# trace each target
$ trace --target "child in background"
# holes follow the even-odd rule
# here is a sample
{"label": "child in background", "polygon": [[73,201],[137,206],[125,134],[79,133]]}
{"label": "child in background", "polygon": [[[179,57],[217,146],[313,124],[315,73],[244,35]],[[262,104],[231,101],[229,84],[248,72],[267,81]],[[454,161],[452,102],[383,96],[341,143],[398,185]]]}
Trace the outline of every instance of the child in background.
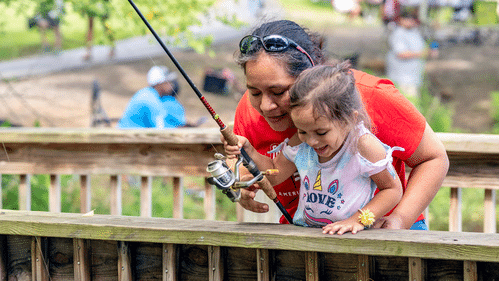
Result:
{"label": "child in background", "polygon": [[[230,146],[223,140],[226,153],[232,158],[241,153],[239,148],[243,147],[261,170],[278,169],[279,173],[268,177],[273,186],[289,178],[297,169],[300,175],[301,183],[298,207],[292,223],[302,226],[322,227],[324,233],[341,235],[346,232],[356,233],[368,227],[377,219],[382,217],[400,201],[402,194],[402,185],[392,166],[392,151],[404,149],[397,147],[391,148],[383,144],[369,131],[370,122],[364,108],[348,63],[342,63],[335,66],[318,66],[305,70],[298,78],[290,90],[291,111],[290,115],[298,132],[290,139],[282,143],[276,150],[281,152],[272,159],[258,153],[244,137],[238,135],[238,146]],[[376,187],[380,190],[375,196]]]}

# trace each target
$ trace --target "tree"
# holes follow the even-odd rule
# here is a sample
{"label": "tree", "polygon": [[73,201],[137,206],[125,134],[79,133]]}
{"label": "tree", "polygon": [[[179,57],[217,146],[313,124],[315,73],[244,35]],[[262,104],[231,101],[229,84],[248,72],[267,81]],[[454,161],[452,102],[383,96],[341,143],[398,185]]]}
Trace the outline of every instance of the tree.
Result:
{"label": "tree", "polygon": [[[214,4],[214,0],[136,0],[134,2],[151,25],[160,36],[166,38],[169,43],[188,46],[200,53],[205,52],[207,46],[211,45],[212,39],[210,36],[202,38],[195,36],[189,29],[190,26],[201,25],[200,16],[208,13],[208,9]],[[65,0],[72,5],[73,9],[89,19],[89,30],[93,28],[92,18],[98,18],[102,23],[104,32],[97,39],[102,39],[102,35],[107,42],[114,40],[113,31],[121,29],[129,30],[132,34],[148,34],[149,32],[147,28],[128,1],[122,0]]]}

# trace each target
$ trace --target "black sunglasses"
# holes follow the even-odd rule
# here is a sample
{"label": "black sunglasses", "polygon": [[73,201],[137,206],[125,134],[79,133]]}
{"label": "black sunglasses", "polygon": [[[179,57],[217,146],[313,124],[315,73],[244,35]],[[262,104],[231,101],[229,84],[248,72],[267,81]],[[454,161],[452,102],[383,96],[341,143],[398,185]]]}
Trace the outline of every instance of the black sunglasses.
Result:
{"label": "black sunglasses", "polygon": [[310,55],[300,46],[292,40],[287,38],[280,35],[269,35],[262,38],[258,36],[252,35],[247,35],[240,40],[239,47],[241,53],[245,54],[252,51],[256,51],[256,49],[252,48],[254,42],[258,40],[262,45],[264,49],[268,52],[280,52],[284,51],[291,46],[293,47],[307,56],[313,66],[315,65]]}

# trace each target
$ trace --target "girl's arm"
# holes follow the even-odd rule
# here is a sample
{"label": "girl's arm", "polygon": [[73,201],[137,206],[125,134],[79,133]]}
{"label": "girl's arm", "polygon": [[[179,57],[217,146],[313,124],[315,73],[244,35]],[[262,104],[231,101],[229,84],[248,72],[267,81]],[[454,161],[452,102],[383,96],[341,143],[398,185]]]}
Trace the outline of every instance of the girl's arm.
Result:
{"label": "girl's arm", "polygon": [[[224,148],[228,158],[234,158],[241,153],[239,149],[243,148],[261,171],[265,171],[270,169],[274,169],[278,170],[278,174],[266,175],[271,184],[274,186],[281,183],[290,177],[296,171],[296,167],[293,162],[288,160],[282,153],[278,153],[278,155],[273,159],[270,158],[259,153],[251,144],[248,139],[242,136],[236,135],[238,142],[237,146],[232,146],[228,144],[222,136],[221,139],[224,145]],[[289,143],[293,143],[296,144],[296,140],[294,138],[298,139],[296,135],[292,137]]]}
{"label": "girl's arm", "polygon": [[[394,207],[395,207],[402,197],[402,185],[398,177],[394,172],[393,176],[386,168],[385,170],[371,176],[371,178],[376,184],[379,190],[379,191],[362,210],[368,209],[374,216],[376,220],[382,217]],[[380,142],[373,135],[364,135],[359,138],[358,145],[359,153],[370,162],[375,163],[386,158],[386,151]],[[340,235],[346,232],[351,232],[353,234],[364,229],[364,225],[359,222],[360,210],[348,219],[330,224],[323,228],[323,233],[327,233],[332,234],[336,233]]]}

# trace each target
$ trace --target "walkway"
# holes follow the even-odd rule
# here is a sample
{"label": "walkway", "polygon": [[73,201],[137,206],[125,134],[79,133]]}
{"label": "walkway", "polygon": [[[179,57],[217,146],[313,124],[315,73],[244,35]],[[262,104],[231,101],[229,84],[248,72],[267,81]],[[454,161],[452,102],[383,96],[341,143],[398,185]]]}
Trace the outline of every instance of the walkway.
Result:
{"label": "walkway", "polygon": [[[85,53],[85,47],[63,51],[58,54],[46,53],[41,54],[9,61],[0,62],[0,79],[23,79],[31,76],[44,75],[69,70],[80,69],[97,65],[138,60],[150,57],[154,57],[166,55],[162,48],[158,43],[150,32],[148,35],[122,40],[116,42],[116,54],[112,59],[108,59],[109,47],[98,45],[93,47],[92,53],[93,57],[91,61],[85,61],[82,59]],[[201,36],[212,35],[214,39],[213,44],[222,44],[225,42],[239,38],[248,32],[248,27],[250,27],[263,17],[268,18],[282,17],[282,12],[279,7],[275,5],[274,1],[267,0],[265,8],[261,10],[257,16],[248,16],[248,9],[242,9],[235,6],[223,7],[233,10],[240,18],[249,24],[247,28],[235,29],[213,20],[201,26],[195,26],[190,29],[195,33]],[[232,5],[249,5],[247,1],[240,0],[236,4],[232,3]],[[170,51],[178,50],[178,48],[174,48],[167,45]]]}

